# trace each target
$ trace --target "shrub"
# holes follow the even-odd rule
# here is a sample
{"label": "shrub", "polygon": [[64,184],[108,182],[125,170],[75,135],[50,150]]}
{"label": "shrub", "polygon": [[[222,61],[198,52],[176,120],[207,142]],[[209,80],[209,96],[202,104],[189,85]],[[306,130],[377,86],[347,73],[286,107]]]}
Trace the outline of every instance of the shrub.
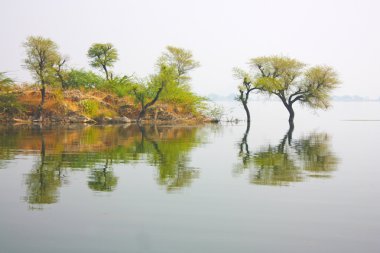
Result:
{"label": "shrub", "polygon": [[78,88],[82,87],[87,88],[93,88],[99,85],[104,82],[104,79],[100,76],[96,74],[91,71],[86,71],[82,69],[76,70],[78,69],[71,69],[68,74],[67,77],[67,86],[70,88]]}
{"label": "shrub", "polygon": [[223,116],[224,116],[225,112],[225,110],[223,106],[215,104],[209,104],[205,110],[202,113],[206,116],[214,120],[219,121],[220,121]]}
{"label": "shrub", "polygon": [[17,114],[22,113],[26,110],[24,108],[17,100],[17,98],[15,94],[7,93],[0,93],[0,113],[5,114],[11,116],[13,116]]}
{"label": "shrub", "polygon": [[191,91],[186,87],[177,86],[168,87],[167,88],[163,93],[161,99],[161,101],[171,103],[175,105],[179,106],[185,109],[186,111],[196,115],[201,111],[205,110],[206,106],[206,103],[207,99],[203,97],[197,95]]}
{"label": "shrub", "polygon": [[124,77],[115,77],[114,79],[106,81],[100,83],[95,87],[101,90],[111,92],[115,94],[120,98],[125,96],[129,94],[132,88],[132,81],[126,76],[122,76]]}
{"label": "shrub", "polygon": [[84,113],[91,117],[92,117],[96,116],[97,112],[99,109],[99,103],[96,101],[87,99],[85,100],[80,101],[80,106],[81,106]]}

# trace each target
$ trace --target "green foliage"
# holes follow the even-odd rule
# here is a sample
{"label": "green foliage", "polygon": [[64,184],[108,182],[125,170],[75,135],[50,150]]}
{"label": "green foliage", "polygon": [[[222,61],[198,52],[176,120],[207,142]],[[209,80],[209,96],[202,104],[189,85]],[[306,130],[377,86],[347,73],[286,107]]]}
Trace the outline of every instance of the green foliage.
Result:
{"label": "green foliage", "polygon": [[80,104],[85,114],[89,115],[88,116],[92,117],[96,116],[97,113],[99,109],[99,103],[97,101],[93,100],[85,99],[87,100],[84,100],[80,101]]}
{"label": "green foliage", "polygon": [[111,77],[108,68],[112,67],[114,63],[118,60],[118,54],[116,48],[110,43],[95,43],[93,44],[92,44],[88,51],[87,55],[90,59],[90,65],[93,67],[105,72],[106,78],[107,80],[112,79],[112,74]]}
{"label": "green foliage", "polygon": [[304,99],[300,102],[306,103],[313,108],[320,108],[325,109],[330,106],[330,92],[337,87],[339,81],[336,73],[331,67],[327,66],[316,66],[309,69],[305,72],[302,87],[298,88],[305,90]]}
{"label": "green foliage", "polygon": [[172,103],[178,106],[183,108],[188,112],[196,114],[203,110],[206,106],[206,103],[204,103],[208,100],[204,97],[199,96],[192,92],[189,88],[181,86],[168,86],[163,93],[161,97],[161,100],[165,102]]}
{"label": "green foliage", "polygon": [[294,59],[287,57],[272,56],[268,57],[261,57],[250,59],[250,66],[253,71],[256,72],[256,77],[255,81],[257,85],[263,88],[269,95],[274,94],[284,101],[290,106],[295,102],[299,101],[301,103],[312,108],[326,109],[329,107],[330,95],[331,91],[336,88],[339,82],[336,72],[331,67],[325,66],[317,66],[305,69],[306,64]]}
{"label": "green foliage", "polygon": [[67,73],[67,77],[66,84],[69,88],[82,88],[80,87],[89,88],[94,88],[100,86],[104,81],[104,79],[100,76],[96,74],[91,71],[87,71],[82,69],[72,69]]}

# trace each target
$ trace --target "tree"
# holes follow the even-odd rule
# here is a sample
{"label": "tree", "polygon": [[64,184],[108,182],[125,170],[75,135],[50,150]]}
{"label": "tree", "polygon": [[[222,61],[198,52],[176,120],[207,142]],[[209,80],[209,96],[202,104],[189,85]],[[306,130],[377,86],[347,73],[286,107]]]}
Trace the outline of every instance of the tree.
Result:
{"label": "tree", "polygon": [[90,59],[90,65],[95,68],[98,68],[105,72],[106,77],[106,81],[112,79],[112,73],[109,72],[109,68],[113,67],[114,63],[118,60],[118,54],[116,48],[110,43],[104,43],[106,44],[98,43],[94,43],[89,49],[87,55]]}
{"label": "tree", "polygon": [[295,113],[293,107],[294,102],[298,102],[311,108],[318,109],[327,109],[330,104],[330,94],[332,90],[336,88],[339,83],[337,74],[332,67],[326,66],[316,66],[306,69],[305,64],[295,59],[287,57],[273,56],[261,57],[251,59],[249,64],[252,70],[256,72],[255,79],[255,86],[259,87],[270,95],[276,95],[283,103],[289,113],[289,122],[290,126],[294,126],[294,121]]}
{"label": "tree", "polygon": [[167,51],[159,58],[157,65],[160,66],[163,64],[174,67],[176,72],[177,85],[186,85],[191,78],[186,74],[190,71],[200,66],[199,62],[194,60],[192,52],[188,50],[181,48],[170,46],[166,47]]}
{"label": "tree", "polygon": [[36,117],[41,121],[42,114],[42,110],[45,99],[46,85],[50,83],[49,79],[50,80],[53,74],[53,68],[54,64],[58,61],[59,57],[58,51],[58,46],[52,40],[38,36],[30,36],[23,45],[26,50],[25,66],[32,74],[35,79],[41,86],[41,100]]}
{"label": "tree", "polygon": [[238,85],[239,95],[236,96],[236,100],[241,102],[246,113],[247,121],[247,132],[249,132],[251,118],[250,113],[248,106],[249,96],[251,92],[256,91],[261,91],[262,89],[258,84],[257,82],[253,82],[250,80],[255,80],[255,78],[250,76],[250,74],[241,69],[237,68],[234,68],[233,72],[235,77],[242,80],[242,85]]}
{"label": "tree", "polygon": [[[164,89],[169,83],[174,81],[175,75],[174,68],[167,66],[163,64],[160,66],[160,70],[158,74],[151,76],[147,83],[138,83],[134,84],[131,90],[134,96],[136,101],[141,104],[141,109],[138,116],[137,120],[139,123],[144,116],[145,116],[147,109],[156,103],[160,96],[160,95]],[[148,98],[151,101],[147,102]]]}

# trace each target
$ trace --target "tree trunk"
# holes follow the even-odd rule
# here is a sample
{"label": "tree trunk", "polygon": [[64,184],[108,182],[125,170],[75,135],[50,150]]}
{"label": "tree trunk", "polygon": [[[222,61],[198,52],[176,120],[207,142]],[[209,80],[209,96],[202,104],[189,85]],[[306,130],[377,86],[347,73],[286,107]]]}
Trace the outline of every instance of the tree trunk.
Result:
{"label": "tree trunk", "polygon": [[165,85],[165,83],[162,83],[161,87],[158,90],[154,98],[148,103],[143,106],[142,107],[142,108],[138,116],[137,122],[139,123],[141,120],[145,115],[146,111],[150,106],[154,105],[157,100],[158,100],[159,96],[163,89]]}
{"label": "tree trunk", "polygon": [[290,105],[286,106],[286,107],[289,113],[289,120],[288,118],[290,128],[294,128],[294,121],[295,113],[292,107],[292,105]]}
{"label": "tree trunk", "polygon": [[289,146],[291,146],[292,138],[293,134],[292,136],[294,129],[294,124],[292,124],[291,126],[290,124],[287,134],[288,142]]}
{"label": "tree trunk", "polygon": [[143,117],[145,116],[146,110],[147,108],[144,106],[141,110],[138,116],[137,122],[140,122]]}
{"label": "tree trunk", "polygon": [[243,105],[244,108],[246,113],[247,119],[247,124],[250,124],[251,119],[249,110],[247,104],[247,102],[242,101]]}
{"label": "tree trunk", "polygon": [[36,120],[41,121],[42,121],[42,117],[43,107],[45,100],[46,92],[46,88],[44,84],[43,83],[41,90],[40,88],[41,96],[41,101],[38,107],[36,118]]}
{"label": "tree trunk", "polygon": [[42,107],[45,101],[46,89],[45,85],[43,85],[41,91],[40,89],[41,93],[41,102],[40,104]]}
{"label": "tree trunk", "polygon": [[106,66],[104,65],[102,66],[105,72],[106,76],[106,79],[108,82],[109,78],[109,74]]}

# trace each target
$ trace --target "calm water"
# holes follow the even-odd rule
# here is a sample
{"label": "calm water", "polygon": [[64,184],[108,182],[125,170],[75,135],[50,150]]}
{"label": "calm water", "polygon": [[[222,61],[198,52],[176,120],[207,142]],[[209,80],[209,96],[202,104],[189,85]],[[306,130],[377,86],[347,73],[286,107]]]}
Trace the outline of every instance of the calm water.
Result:
{"label": "calm water", "polygon": [[[279,103],[259,102],[252,105],[254,122],[247,134],[245,123],[198,126],[81,126],[41,128],[37,126],[0,127],[0,253],[35,252],[182,252],[380,252],[380,154],[380,103],[336,103],[333,110],[316,114],[298,107],[294,131],[289,131],[286,120],[287,115]],[[226,108],[235,115],[245,116],[237,104],[225,103]]]}

